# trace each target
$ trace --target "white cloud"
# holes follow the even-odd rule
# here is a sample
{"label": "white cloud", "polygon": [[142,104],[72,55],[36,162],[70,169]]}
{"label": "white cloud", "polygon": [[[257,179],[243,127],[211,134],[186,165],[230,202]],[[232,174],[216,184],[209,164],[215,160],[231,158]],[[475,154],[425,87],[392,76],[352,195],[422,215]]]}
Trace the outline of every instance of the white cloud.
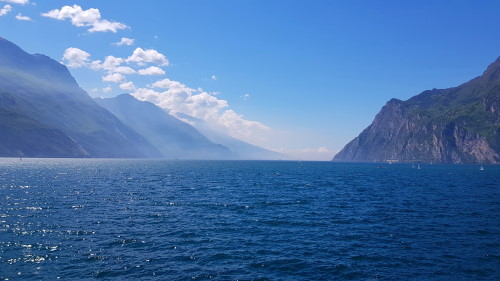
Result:
{"label": "white cloud", "polygon": [[141,69],[137,72],[141,75],[165,75],[165,71],[164,70],[160,68],[155,66],[152,66],[145,69]]}
{"label": "white cloud", "polygon": [[120,66],[113,69],[113,72],[117,73],[126,74],[133,74],[138,72],[133,69],[129,67],[124,66]]}
{"label": "white cloud", "polygon": [[245,100],[246,100],[252,95],[248,94],[245,94],[240,97]]}
{"label": "white cloud", "polygon": [[329,149],[327,147],[323,146],[318,148],[318,152],[323,153],[328,152],[326,153],[331,153]]}
{"label": "white cloud", "polygon": [[6,15],[10,12],[12,11],[12,6],[11,6],[7,4],[8,5],[6,5],[2,8],[0,10],[0,16],[2,16]]}
{"label": "white cloud", "polygon": [[144,65],[147,63],[153,63],[164,66],[168,66],[169,62],[165,56],[157,51],[153,49],[149,49],[145,50],[141,48],[136,48],[131,56],[126,59],[126,62],[130,63],[132,62],[136,63],[140,65]]}
{"label": "white cloud", "polygon": [[90,55],[90,54],[80,49],[72,47],[66,49],[62,59],[66,61],[66,66],[74,68],[85,67],[83,66],[88,66],[88,62]]}
{"label": "white cloud", "polygon": [[256,131],[269,131],[270,128],[257,121],[253,121],[245,120],[243,115],[237,113],[232,110],[227,110],[220,116],[218,124],[223,126],[229,129],[229,130],[233,136],[242,137],[249,137]]}
{"label": "white cloud", "polygon": [[[199,118],[219,127],[234,137],[246,140],[252,142],[262,141],[271,130],[270,128],[259,122],[246,120],[243,115],[239,114],[232,110],[228,109],[229,105],[227,101],[216,97],[214,93],[209,93],[201,89],[196,90],[176,81],[167,78],[160,80],[149,86],[151,88],[138,88],[132,93],[137,99],[149,101],[163,108],[167,109],[173,114],[182,113]],[[154,89],[162,89],[160,92]]]}
{"label": "white cloud", "polygon": [[135,90],[135,86],[132,81],[124,83],[123,83],[119,85],[120,88],[124,90],[128,90],[131,91]]}
{"label": "white cloud", "polygon": [[16,4],[21,4],[23,5],[29,3],[29,0],[1,0],[1,2],[6,2]]}
{"label": "white cloud", "polygon": [[[95,60],[88,64],[86,66],[94,70],[105,70],[109,73],[113,73],[117,72],[121,73],[126,74],[136,73],[134,72],[136,71],[128,67],[120,67],[120,66],[124,61],[124,59],[122,58],[111,56],[106,56],[104,62],[100,60]],[[116,70],[118,69],[119,71]]]}
{"label": "white cloud", "polygon": [[218,119],[217,116],[220,110],[228,106],[227,101],[223,100],[220,100],[206,92],[195,94],[196,90],[188,87],[180,82],[171,80],[167,78],[156,82],[150,87],[155,88],[167,89],[161,93],[152,89],[137,89],[134,94],[138,99],[150,101],[162,107],[170,110],[174,112],[180,112],[199,118],[206,120],[211,119]]}
{"label": "white cloud", "polygon": [[113,43],[113,45],[120,46],[125,45],[130,46],[134,44],[135,39],[128,38],[124,37],[122,37],[120,41],[120,42]]}
{"label": "white cloud", "polygon": [[217,78],[214,74],[213,76],[212,74],[211,79],[215,81],[216,79],[217,81]]}
{"label": "white cloud", "polygon": [[[167,78],[163,79],[156,82],[152,85],[152,88],[159,88],[168,89],[172,93],[178,94],[183,92],[189,95],[198,90],[196,90],[188,87],[180,82],[171,80]],[[199,87],[198,91],[202,92],[204,90],[200,88]]]}
{"label": "white cloud", "polygon": [[211,123],[217,123],[221,110],[229,106],[226,100],[220,100],[206,92],[194,94],[195,90],[185,86],[185,85],[178,82],[165,79],[154,84],[161,84],[164,86],[171,85],[168,89],[162,92],[158,92],[152,89],[144,88],[137,89],[133,94],[136,97],[141,100],[146,100],[152,102],[161,107],[169,110],[173,113],[181,112],[210,122]]}
{"label": "white cloud", "polygon": [[109,74],[106,76],[102,77],[102,80],[106,82],[109,82],[120,83],[125,81],[125,76],[119,73],[111,73],[113,74]]}
{"label": "white cloud", "polygon": [[128,27],[125,24],[117,22],[112,22],[105,20],[101,20],[94,23],[92,28],[87,31],[92,32],[106,32],[110,31],[114,33],[115,33],[120,29],[124,29]]}
{"label": "white cloud", "polygon": [[113,89],[109,86],[104,88],[103,87],[102,92],[104,92],[105,93],[113,91],[111,90]]}
{"label": "white cloud", "polygon": [[87,31],[92,32],[111,32],[116,33],[118,30],[128,28],[128,26],[122,23],[117,22],[113,22],[103,19],[101,19],[101,15],[99,9],[93,8],[87,10],[83,10],[80,5],[76,5],[70,6],[64,6],[60,9],[55,9],[45,13],[41,13],[42,16],[60,20],[70,19],[73,25],[79,27],[92,27]]}
{"label": "white cloud", "polygon": [[102,64],[102,67],[107,70],[110,71],[112,71],[117,67],[125,61],[121,58],[119,58],[112,56],[106,56],[105,60]]}
{"label": "white cloud", "polygon": [[23,21],[32,21],[32,19],[30,17],[26,16],[24,16],[20,13],[18,13],[15,18],[18,20]]}

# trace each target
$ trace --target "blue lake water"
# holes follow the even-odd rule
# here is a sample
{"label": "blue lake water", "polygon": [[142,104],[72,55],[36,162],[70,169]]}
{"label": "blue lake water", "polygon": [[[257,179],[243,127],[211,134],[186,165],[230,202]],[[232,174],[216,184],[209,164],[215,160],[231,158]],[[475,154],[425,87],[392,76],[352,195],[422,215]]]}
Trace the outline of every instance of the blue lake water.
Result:
{"label": "blue lake water", "polygon": [[417,170],[406,164],[350,164],[319,162],[253,161],[193,161],[62,159],[0,159],[0,280],[135,280],[413,280],[500,280],[500,166],[486,166],[482,172],[477,165],[421,165],[422,169]]}

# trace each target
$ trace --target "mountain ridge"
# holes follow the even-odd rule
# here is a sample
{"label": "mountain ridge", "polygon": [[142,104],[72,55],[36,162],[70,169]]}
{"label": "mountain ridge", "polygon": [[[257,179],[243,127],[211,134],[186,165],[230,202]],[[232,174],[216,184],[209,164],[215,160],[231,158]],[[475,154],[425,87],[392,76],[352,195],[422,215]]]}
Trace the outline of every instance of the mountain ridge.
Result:
{"label": "mountain ridge", "polygon": [[161,156],[171,159],[234,159],[234,154],[226,147],[212,142],[190,125],[176,118],[157,106],[150,102],[137,100],[136,98],[128,94],[122,94],[112,98],[96,98],[97,103],[111,112],[121,120],[122,122],[138,132],[147,139],[164,155]]}
{"label": "mountain ridge", "polygon": [[235,138],[217,130],[211,126],[205,121],[186,114],[178,113],[177,112],[176,117],[182,120],[185,120],[211,141],[226,146],[234,152],[236,159],[253,160],[284,160],[291,158],[287,155],[283,154],[260,147]]}
{"label": "mountain ridge", "polygon": [[[111,113],[98,105],[85,91],[81,89],[67,67],[44,55],[30,55],[13,43],[1,37],[0,42],[0,112],[3,112],[2,129],[10,138],[3,137],[4,152],[0,156],[11,156],[15,150],[27,157],[155,157],[160,153],[141,136],[123,124]],[[19,126],[18,122],[24,122],[24,138],[21,132],[17,130],[17,138],[37,139],[40,143],[36,147],[33,142],[28,142],[23,146],[13,145],[11,138],[15,128]],[[50,136],[46,135],[48,129],[52,132]],[[57,144],[66,146],[63,150]],[[60,153],[53,153],[49,151],[59,151]],[[33,135],[34,131],[40,134]],[[51,137],[57,138],[52,141]],[[24,140],[17,143],[22,144]]]}
{"label": "mountain ridge", "polygon": [[371,124],[349,143],[335,157],[331,161],[342,161],[377,162],[392,161],[407,162],[418,161],[440,163],[483,163],[500,164],[500,57],[487,67],[483,74],[458,86],[445,89],[434,89],[425,91],[405,101],[394,99],[389,100],[376,116]]}

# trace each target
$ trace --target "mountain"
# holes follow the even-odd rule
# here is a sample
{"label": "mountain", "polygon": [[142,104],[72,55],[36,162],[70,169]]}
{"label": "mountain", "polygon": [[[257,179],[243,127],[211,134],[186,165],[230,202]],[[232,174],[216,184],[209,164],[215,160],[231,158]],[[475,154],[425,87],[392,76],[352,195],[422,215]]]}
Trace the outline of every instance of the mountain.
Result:
{"label": "mountain", "polygon": [[140,135],[120,122],[113,114],[101,107],[84,91],[80,88],[65,66],[46,56],[38,54],[28,54],[16,45],[0,37],[0,156],[51,157],[151,157],[158,156],[159,152],[145,139]]}
{"label": "mountain", "polygon": [[97,103],[111,112],[116,116],[124,123],[138,132],[152,143],[166,158],[176,159],[231,159],[235,157],[228,148],[210,141],[194,128],[190,125],[176,118],[157,106],[149,102],[144,101],[140,101],[128,94],[123,94],[113,98],[99,98],[95,99]]}
{"label": "mountain", "polygon": [[393,99],[388,102],[377,115],[372,124],[368,127],[357,137],[349,143],[334,157],[332,161],[380,161],[395,160],[404,162],[417,161],[422,161],[438,163],[500,163],[500,58],[498,58],[482,75],[457,87],[445,89],[435,89],[426,91],[405,101]]}
{"label": "mountain", "polygon": [[236,159],[249,160],[283,160],[291,158],[286,155],[262,148],[245,142],[232,137],[224,133],[219,131],[215,128],[202,120],[185,114],[180,113],[176,116],[182,120],[185,120],[210,140],[215,143],[218,143],[227,147],[234,153]]}

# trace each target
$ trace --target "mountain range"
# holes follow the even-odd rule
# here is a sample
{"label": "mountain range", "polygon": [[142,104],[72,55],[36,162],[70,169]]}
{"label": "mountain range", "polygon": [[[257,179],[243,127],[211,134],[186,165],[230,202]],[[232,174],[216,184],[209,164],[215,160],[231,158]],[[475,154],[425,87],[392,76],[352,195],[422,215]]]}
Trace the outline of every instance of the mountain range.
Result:
{"label": "mountain range", "polygon": [[181,113],[175,115],[180,119],[185,121],[190,124],[210,140],[215,143],[221,144],[233,151],[235,159],[260,160],[290,160],[291,158],[285,154],[279,153],[254,145],[248,143],[232,137],[213,126],[203,120]]}
{"label": "mountain range", "polygon": [[190,125],[176,118],[157,106],[147,101],[140,101],[128,94],[123,94],[113,98],[99,98],[95,99],[97,103],[115,115],[124,123],[139,133],[147,139],[161,152],[163,157],[174,159],[231,159],[235,158],[231,150],[224,146],[210,141],[194,128]]}
{"label": "mountain range", "polygon": [[80,88],[65,66],[46,56],[38,54],[28,54],[16,45],[0,37],[0,156],[51,157],[153,157],[159,155],[158,151],[143,137],[123,124],[112,114],[101,107]]}
{"label": "mountain range", "polygon": [[445,163],[483,163],[500,164],[500,57],[490,65],[482,75],[456,87],[445,89],[436,89],[425,91],[405,101],[391,98],[376,116],[371,125],[364,130],[361,134],[346,145],[338,154],[334,156],[333,161],[352,162],[422,162]]}
{"label": "mountain range", "polygon": [[281,159],[285,156],[220,134],[219,139],[230,139],[239,144],[228,147],[215,141],[210,140],[191,125],[171,115],[165,110],[151,103],[140,101],[127,94],[105,99],[92,99],[78,84],[64,65],[44,55],[38,54],[28,54],[16,45],[0,37],[0,157],[76,157],[139,158],[202,159]]}

